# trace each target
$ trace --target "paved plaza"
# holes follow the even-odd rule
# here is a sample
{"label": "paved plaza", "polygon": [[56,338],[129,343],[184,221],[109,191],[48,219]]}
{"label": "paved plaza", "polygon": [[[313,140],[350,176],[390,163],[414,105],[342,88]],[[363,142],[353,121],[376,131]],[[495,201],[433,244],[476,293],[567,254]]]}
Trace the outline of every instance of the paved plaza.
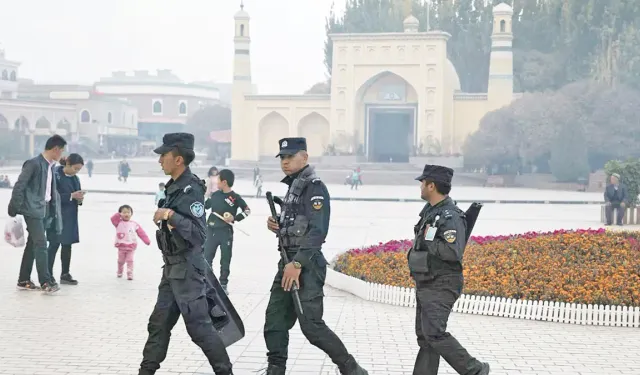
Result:
{"label": "paved plaza", "polygon": [[[54,296],[14,290],[22,251],[0,243],[3,260],[0,267],[0,375],[136,374],[146,336],[147,319],[154,304],[162,263],[155,243],[148,247],[141,243],[136,255],[135,280],[116,279],[116,250],[113,246],[113,229],[108,219],[120,204],[131,204],[134,209],[134,217],[154,240],[152,219],[153,196],[117,194],[89,194],[81,208],[80,219],[81,243],[74,246],[71,271],[80,282],[79,286],[65,286]],[[574,325],[459,314],[452,314],[449,330],[476,356],[491,363],[494,374],[640,374],[640,331],[636,329]],[[368,302],[326,286],[325,320],[343,340],[348,348],[372,375],[411,374],[417,346],[414,334],[414,309]],[[236,233],[230,281],[231,299],[244,320],[247,336],[229,349],[236,375],[253,375],[266,366],[266,350],[262,333],[269,288],[278,262],[275,238],[263,227],[269,210],[264,199],[247,199],[253,214],[239,225],[252,236]],[[324,253],[329,259],[345,249],[397,238],[409,238],[420,207],[420,203],[334,202],[332,224]],[[486,205],[474,234],[501,234],[534,230],[599,227],[599,206],[586,205]],[[213,374],[203,355],[187,335],[183,323],[175,327],[167,359],[158,374]],[[335,374],[335,367],[322,352],[309,344],[296,326],[291,332],[289,374]],[[154,191],[157,179],[132,178],[128,186],[109,180],[89,179],[82,175],[84,188],[123,189]],[[480,194],[506,195],[505,190],[456,190],[471,197]],[[11,191],[0,190],[0,205],[5,208]],[[443,363],[439,374],[454,374],[449,366]],[[565,193],[536,192],[551,199]],[[0,218],[6,220],[6,210],[1,209]],[[511,189],[511,194],[532,194]],[[59,274],[59,258],[54,273]]]}

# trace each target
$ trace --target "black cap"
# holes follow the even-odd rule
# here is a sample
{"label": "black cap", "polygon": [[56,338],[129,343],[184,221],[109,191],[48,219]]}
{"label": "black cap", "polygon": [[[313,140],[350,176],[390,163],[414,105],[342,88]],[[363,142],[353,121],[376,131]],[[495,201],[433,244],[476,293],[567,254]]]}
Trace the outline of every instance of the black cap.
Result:
{"label": "black cap", "polygon": [[447,167],[436,165],[432,165],[426,164],[423,170],[423,174],[414,179],[420,181],[427,179],[436,182],[451,184],[454,172],[453,169]]}
{"label": "black cap", "polygon": [[284,138],[279,141],[279,146],[280,150],[276,157],[279,157],[283,155],[294,155],[300,151],[306,151],[307,147],[306,138],[302,137],[293,137],[289,138]]}
{"label": "black cap", "polygon": [[187,150],[194,151],[194,138],[193,134],[187,133],[168,133],[163,136],[163,144],[154,150],[154,153],[161,155],[167,153],[173,149]]}

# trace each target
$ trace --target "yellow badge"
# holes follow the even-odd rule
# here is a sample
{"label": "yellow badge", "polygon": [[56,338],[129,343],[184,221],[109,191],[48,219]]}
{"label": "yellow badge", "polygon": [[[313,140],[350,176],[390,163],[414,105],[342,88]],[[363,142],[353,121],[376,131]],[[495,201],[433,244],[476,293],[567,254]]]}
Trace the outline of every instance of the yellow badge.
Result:
{"label": "yellow badge", "polygon": [[320,200],[314,200],[312,203],[312,207],[316,210],[320,210],[323,206],[323,202]]}
{"label": "yellow badge", "polygon": [[453,243],[455,242],[457,238],[457,234],[456,230],[448,230],[443,233],[443,235],[444,239],[449,243]]}
{"label": "yellow badge", "polygon": [[223,217],[226,219],[228,219],[232,217],[232,214],[229,212],[224,212]]}

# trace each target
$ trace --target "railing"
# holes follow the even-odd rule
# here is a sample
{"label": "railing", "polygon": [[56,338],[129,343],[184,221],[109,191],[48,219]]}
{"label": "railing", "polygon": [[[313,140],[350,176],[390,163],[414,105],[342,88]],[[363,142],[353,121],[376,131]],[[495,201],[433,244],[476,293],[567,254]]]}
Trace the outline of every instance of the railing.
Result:
{"label": "railing", "polygon": [[[507,298],[476,296],[463,294],[456,302],[453,308],[453,312],[482,315],[583,325],[592,325],[640,328],[640,307],[581,304],[572,304],[561,302],[520,300]],[[416,303],[414,289],[371,283],[328,269],[326,284],[352,294],[365,300],[398,306],[415,307]]]}

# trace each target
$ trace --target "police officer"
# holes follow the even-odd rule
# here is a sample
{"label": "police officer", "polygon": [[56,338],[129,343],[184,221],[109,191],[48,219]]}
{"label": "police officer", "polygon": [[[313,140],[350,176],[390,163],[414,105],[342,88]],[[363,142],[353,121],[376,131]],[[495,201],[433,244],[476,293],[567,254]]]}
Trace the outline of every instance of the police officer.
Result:
{"label": "police officer", "polygon": [[163,136],[163,145],[153,151],[160,155],[159,161],[165,174],[172,177],[166,185],[166,198],[160,201],[158,210],[154,214],[153,222],[160,223],[157,238],[165,264],[159,288],[157,302],[150,317],[148,325],[149,336],[144,348],[142,361],[139,375],[150,375],[155,373],[166,356],[172,329],[182,314],[188,332],[192,339],[204,352],[216,375],[232,375],[232,366],[225,347],[212,323],[206,296],[211,287],[205,278],[207,266],[202,250],[205,238],[204,182],[191,172],[189,165],[195,158],[193,134],[184,133],[170,133]]}
{"label": "police officer", "polygon": [[421,198],[427,202],[420,214],[420,220],[414,228],[415,237],[414,244],[408,255],[409,268],[416,285],[416,322],[415,329],[420,349],[414,367],[413,375],[437,375],[441,356],[458,374],[473,375],[488,375],[490,369],[488,363],[483,363],[471,356],[453,336],[446,332],[447,322],[454,304],[462,292],[463,286],[462,260],[466,244],[466,227],[465,213],[458,208],[448,195],[450,191],[453,174],[453,169],[436,165],[425,165],[423,173],[415,179],[421,182]]}
{"label": "police officer", "polygon": [[[281,158],[281,167],[286,176],[282,181],[289,186],[282,208],[278,224],[270,217],[267,222],[268,229],[280,234],[281,240],[291,262],[285,264],[281,261],[271,289],[270,299],[267,307],[264,332],[267,349],[268,362],[267,375],[284,375],[288,356],[289,330],[294,326],[297,318],[303,333],[310,343],[325,352],[339,368],[341,374],[354,375],[368,375],[367,371],[360,367],[339,338],[323,321],[323,288],[326,276],[327,262],[321,250],[328,231],[330,216],[330,197],[326,186],[315,174],[313,167],[308,165],[306,138],[284,138],[279,141],[280,150],[277,156]],[[298,285],[303,314],[298,315],[290,292],[294,281]]]}

